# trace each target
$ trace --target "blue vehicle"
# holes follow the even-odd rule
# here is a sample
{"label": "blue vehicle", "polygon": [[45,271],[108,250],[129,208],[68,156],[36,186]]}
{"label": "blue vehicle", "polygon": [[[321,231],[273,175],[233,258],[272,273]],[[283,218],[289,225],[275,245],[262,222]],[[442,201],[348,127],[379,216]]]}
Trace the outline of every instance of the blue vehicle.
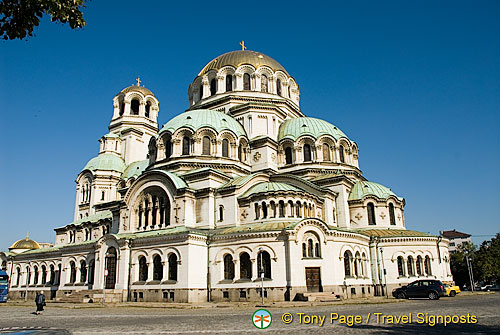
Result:
{"label": "blue vehicle", "polygon": [[1,270],[0,271],[0,303],[7,302],[8,293],[9,281],[9,277],[5,271]]}

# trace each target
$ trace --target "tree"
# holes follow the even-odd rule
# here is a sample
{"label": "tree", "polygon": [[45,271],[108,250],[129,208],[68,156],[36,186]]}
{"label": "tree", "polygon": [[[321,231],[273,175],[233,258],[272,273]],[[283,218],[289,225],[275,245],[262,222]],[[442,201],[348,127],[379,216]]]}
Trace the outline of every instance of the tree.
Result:
{"label": "tree", "polygon": [[497,233],[497,235],[489,241],[484,241],[481,245],[478,251],[476,252],[477,266],[480,278],[485,282],[490,283],[500,278],[500,233]]}
{"label": "tree", "polygon": [[[467,257],[471,258],[471,263],[474,263],[475,257],[475,248],[474,244],[470,243],[463,243],[457,247],[456,251],[450,254],[450,265],[452,274],[455,282],[458,286],[462,287],[463,285],[470,286],[470,281],[466,258]],[[475,266],[473,266],[473,270],[474,278],[477,279],[476,274],[477,270]]]}
{"label": "tree", "polygon": [[33,36],[33,29],[38,26],[43,15],[49,15],[52,22],[68,23],[72,29],[84,27],[86,23],[80,10],[85,7],[85,0],[2,0],[0,3],[0,36],[5,40],[21,39]]}

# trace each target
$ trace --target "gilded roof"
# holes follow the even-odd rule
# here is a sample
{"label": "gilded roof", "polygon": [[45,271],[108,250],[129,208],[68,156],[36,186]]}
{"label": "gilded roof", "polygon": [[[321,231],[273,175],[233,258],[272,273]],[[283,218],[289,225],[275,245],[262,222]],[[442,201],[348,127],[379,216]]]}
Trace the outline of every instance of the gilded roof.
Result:
{"label": "gilded roof", "polygon": [[326,121],[320,119],[309,117],[300,117],[287,120],[280,125],[278,136],[278,141],[284,139],[290,139],[295,140],[302,136],[307,135],[311,136],[316,139],[323,135],[331,135],[337,140],[342,137],[347,138],[347,137],[342,131],[332,124]]}
{"label": "gilded roof", "polygon": [[98,156],[91,159],[85,166],[82,171],[87,169],[92,171],[99,170],[116,171],[121,173],[125,171],[126,166],[124,160],[116,155],[112,154],[103,153],[98,155]]}
{"label": "gilded roof", "polygon": [[19,240],[12,244],[12,246],[8,249],[26,249],[31,250],[36,249],[40,249],[40,248],[39,244],[35,241],[32,240],[27,237],[24,239]]}
{"label": "gilded roof", "polygon": [[357,181],[353,187],[350,192],[348,200],[360,200],[369,195],[375,196],[380,199],[386,199],[390,196],[393,196],[399,199],[389,188],[374,182],[364,181]]}
{"label": "gilded roof", "polygon": [[143,86],[131,85],[131,86],[124,88],[119,94],[121,93],[126,94],[130,92],[139,92],[143,94],[144,96],[151,95],[155,96],[154,95],[151,91]]}
{"label": "gilded roof", "polygon": [[245,65],[246,64],[254,66],[257,70],[260,66],[265,66],[269,67],[274,71],[282,71],[288,75],[287,71],[286,71],[282,65],[272,58],[266,55],[256,51],[246,50],[239,50],[226,53],[217,57],[208,63],[200,72],[197,76],[202,76],[211,70],[215,70],[217,71],[225,66],[232,66],[237,68],[241,65]]}
{"label": "gilded roof", "polygon": [[185,112],[176,116],[165,124],[160,131],[160,134],[165,131],[172,133],[181,128],[188,128],[195,132],[196,131],[201,128],[207,127],[212,129],[219,133],[224,130],[228,130],[234,133],[238,137],[247,135],[242,125],[231,116],[221,112],[205,109],[198,109]]}

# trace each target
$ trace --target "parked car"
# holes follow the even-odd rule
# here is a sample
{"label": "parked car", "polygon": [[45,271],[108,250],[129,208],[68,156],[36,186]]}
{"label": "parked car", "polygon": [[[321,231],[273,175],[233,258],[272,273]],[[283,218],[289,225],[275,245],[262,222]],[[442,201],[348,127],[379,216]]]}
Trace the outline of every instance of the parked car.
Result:
{"label": "parked car", "polygon": [[446,295],[446,291],[442,282],[438,280],[417,280],[405,286],[393,290],[392,295],[396,298],[400,299],[413,298],[428,298],[432,300],[436,300],[441,297]]}
{"label": "parked car", "polygon": [[446,296],[454,297],[457,294],[461,292],[460,288],[457,286],[446,284],[445,283]]}

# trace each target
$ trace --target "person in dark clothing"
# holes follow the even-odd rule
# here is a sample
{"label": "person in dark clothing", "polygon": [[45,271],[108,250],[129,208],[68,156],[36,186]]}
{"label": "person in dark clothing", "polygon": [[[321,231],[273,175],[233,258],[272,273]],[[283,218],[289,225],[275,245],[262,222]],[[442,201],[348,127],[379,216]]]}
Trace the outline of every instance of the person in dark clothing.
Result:
{"label": "person in dark clothing", "polygon": [[43,307],[46,305],[45,300],[45,296],[43,293],[43,291],[40,291],[36,296],[35,301],[37,309],[36,310],[36,314],[38,315],[43,311]]}

